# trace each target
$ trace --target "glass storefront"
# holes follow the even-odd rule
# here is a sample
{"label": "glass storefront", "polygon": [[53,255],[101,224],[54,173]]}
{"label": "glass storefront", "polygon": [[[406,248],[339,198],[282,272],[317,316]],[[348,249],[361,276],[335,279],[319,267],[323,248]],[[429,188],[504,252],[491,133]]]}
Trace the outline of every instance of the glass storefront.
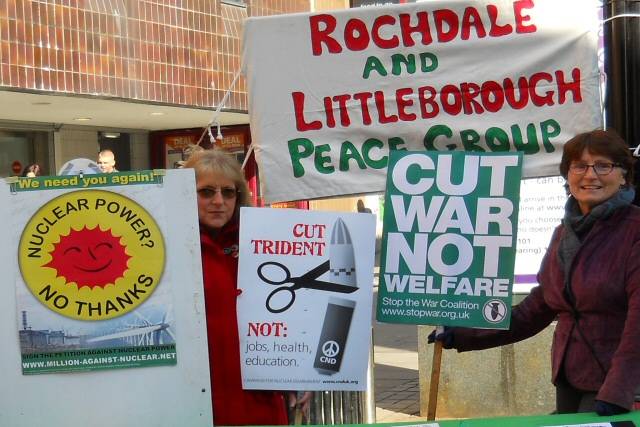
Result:
{"label": "glass storefront", "polygon": [[46,175],[50,173],[49,168],[49,141],[51,137],[51,133],[42,131],[26,131],[0,130],[0,177],[4,177],[20,175],[27,166],[36,163],[40,166],[41,174]]}

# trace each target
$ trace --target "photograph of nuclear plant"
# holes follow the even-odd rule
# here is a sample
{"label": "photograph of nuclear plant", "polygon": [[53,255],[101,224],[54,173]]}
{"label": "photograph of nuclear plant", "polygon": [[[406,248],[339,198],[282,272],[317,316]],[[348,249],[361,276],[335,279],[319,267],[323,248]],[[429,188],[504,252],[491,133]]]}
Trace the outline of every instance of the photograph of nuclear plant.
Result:
{"label": "photograph of nuclear plant", "polygon": [[19,337],[22,354],[39,353],[53,353],[62,351],[86,349],[149,346],[153,345],[174,344],[175,340],[173,309],[170,298],[170,293],[156,292],[142,306],[131,312],[113,319],[98,321],[83,321],[67,318],[51,311],[40,303],[28,292],[17,292]]}

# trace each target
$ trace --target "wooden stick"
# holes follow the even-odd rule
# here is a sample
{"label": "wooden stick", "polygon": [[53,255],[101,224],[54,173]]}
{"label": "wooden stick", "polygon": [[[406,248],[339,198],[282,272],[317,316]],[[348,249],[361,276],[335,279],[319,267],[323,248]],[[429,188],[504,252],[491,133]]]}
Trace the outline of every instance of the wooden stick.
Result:
{"label": "wooden stick", "polygon": [[[435,341],[434,346],[430,384],[428,401],[427,420],[435,420],[436,414],[437,401],[442,354],[443,345],[441,341]],[[445,330],[440,326],[436,328],[436,336]]]}
{"label": "wooden stick", "polygon": [[303,417],[303,412],[299,405],[296,405],[295,410],[294,425],[302,425]]}

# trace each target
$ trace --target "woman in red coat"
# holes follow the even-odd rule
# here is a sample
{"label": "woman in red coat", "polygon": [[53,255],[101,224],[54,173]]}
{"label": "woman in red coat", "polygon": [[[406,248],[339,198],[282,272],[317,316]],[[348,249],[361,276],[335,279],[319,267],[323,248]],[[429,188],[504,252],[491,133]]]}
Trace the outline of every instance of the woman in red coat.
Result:
{"label": "woman in red coat", "polygon": [[503,331],[462,328],[446,328],[444,333],[430,335],[429,340],[442,341],[445,348],[455,348],[459,351],[478,350],[516,342],[535,335],[557,319],[552,348],[552,379],[556,389],[556,407],[558,413],[595,412],[601,415],[612,415],[629,411],[633,405],[634,393],[640,386],[640,209],[632,204],[635,193],[633,189],[633,159],[625,142],[612,131],[597,130],[575,136],[564,147],[560,170],[567,183],[570,194],[562,224],[556,228],[538,274],[538,286],[513,310],[510,329]]}
{"label": "woman in red coat", "polygon": [[241,292],[237,287],[239,220],[239,207],[250,205],[250,194],[243,174],[235,158],[219,150],[200,150],[194,152],[183,167],[195,169],[202,255],[204,285],[214,420],[216,425],[287,425],[288,420],[284,397],[281,392],[246,390],[242,388],[236,308],[236,298]]}

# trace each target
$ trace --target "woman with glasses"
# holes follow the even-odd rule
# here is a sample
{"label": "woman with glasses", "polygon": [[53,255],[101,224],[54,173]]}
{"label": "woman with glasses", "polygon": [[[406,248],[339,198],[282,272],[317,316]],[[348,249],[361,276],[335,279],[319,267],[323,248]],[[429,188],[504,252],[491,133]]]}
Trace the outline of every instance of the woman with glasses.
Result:
{"label": "woman with glasses", "polygon": [[239,228],[239,210],[241,206],[250,206],[250,194],[242,171],[235,158],[221,151],[215,150],[194,150],[183,166],[195,169],[204,284],[214,419],[216,425],[287,425],[288,420],[283,393],[268,391],[243,390],[241,380],[239,338],[237,325],[236,300],[241,291],[237,287]]}
{"label": "woman with glasses", "polygon": [[594,130],[574,137],[564,146],[560,169],[561,175],[565,178],[570,196],[565,207],[565,216],[561,225],[556,228],[537,276],[538,285],[512,312],[510,329],[505,331],[462,328],[445,328],[444,333],[429,335],[429,342],[442,341],[444,347],[464,351],[484,349],[516,342],[533,336],[557,319],[552,348],[552,380],[556,388],[556,409],[558,413],[595,412],[601,415],[613,415],[629,411],[633,406],[634,393],[640,385],[640,209],[632,205],[635,193],[633,187],[633,159],[626,143],[613,131]]}

